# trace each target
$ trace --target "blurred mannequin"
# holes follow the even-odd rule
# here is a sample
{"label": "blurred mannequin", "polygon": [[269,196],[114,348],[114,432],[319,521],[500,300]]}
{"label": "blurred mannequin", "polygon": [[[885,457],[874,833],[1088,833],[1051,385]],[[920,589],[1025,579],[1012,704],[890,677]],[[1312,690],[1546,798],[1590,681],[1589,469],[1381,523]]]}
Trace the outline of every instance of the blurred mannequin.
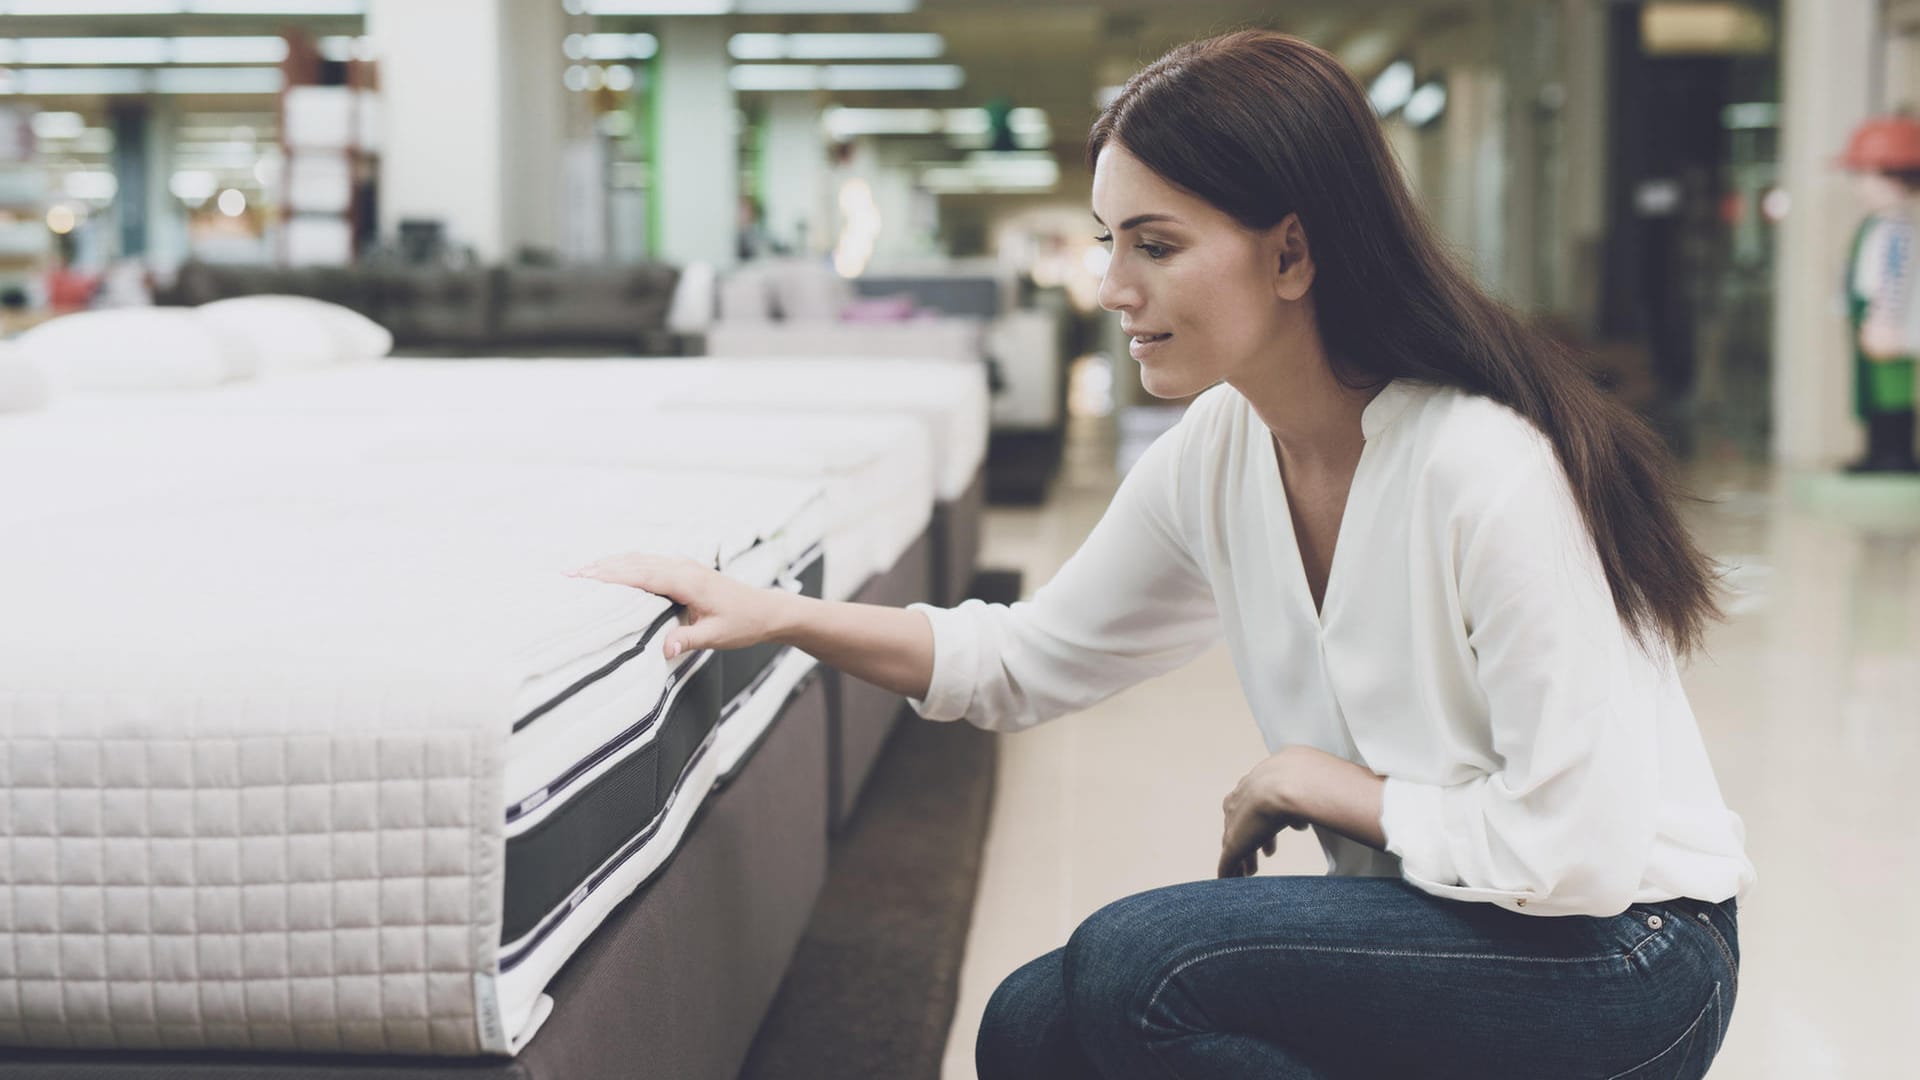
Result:
{"label": "blurred mannequin", "polygon": [[1847,271],[1846,292],[1855,356],[1855,407],[1869,428],[1866,457],[1848,467],[1851,472],[1920,472],[1914,449],[1916,396],[1915,361],[1920,345],[1920,250],[1920,122],[1898,116],[1870,120],[1854,132],[1842,163],[1857,174],[1858,193],[1867,215],[1856,233]]}

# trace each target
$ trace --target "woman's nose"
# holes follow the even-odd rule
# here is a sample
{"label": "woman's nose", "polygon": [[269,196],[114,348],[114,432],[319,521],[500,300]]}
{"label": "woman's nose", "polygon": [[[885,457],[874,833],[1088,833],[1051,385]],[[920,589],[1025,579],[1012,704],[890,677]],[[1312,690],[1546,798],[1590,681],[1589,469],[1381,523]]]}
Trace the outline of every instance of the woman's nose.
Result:
{"label": "woman's nose", "polygon": [[1111,311],[1122,311],[1139,305],[1138,290],[1121,279],[1115,268],[1116,259],[1109,266],[1102,278],[1096,297],[1098,303],[1103,309]]}

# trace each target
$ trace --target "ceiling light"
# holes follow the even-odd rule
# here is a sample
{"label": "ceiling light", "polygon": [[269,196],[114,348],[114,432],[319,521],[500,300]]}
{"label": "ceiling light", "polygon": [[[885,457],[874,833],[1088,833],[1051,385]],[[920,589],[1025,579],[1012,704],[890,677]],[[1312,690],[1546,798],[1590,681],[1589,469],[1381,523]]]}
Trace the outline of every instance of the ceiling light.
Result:
{"label": "ceiling light", "polygon": [[181,0],[11,0],[10,3],[0,0],[0,12],[18,16],[48,15],[53,16],[179,14],[185,9]]}
{"label": "ceiling light", "polygon": [[829,65],[824,68],[823,86],[828,90],[843,91],[918,90],[947,91],[960,89],[965,83],[964,69],[956,65]]}
{"label": "ceiling light", "polygon": [[60,37],[56,38],[22,38],[14,42],[15,63],[26,65],[77,65],[126,64],[149,65],[169,62],[170,54],[166,39],[157,37],[123,37],[81,38]]}
{"label": "ceiling light", "polygon": [[186,64],[277,64],[287,59],[288,49],[286,39],[276,36],[194,36],[170,38],[171,48],[170,62]]}
{"label": "ceiling light", "polygon": [[309,16],[349,16],[366,14],[366,0],[186,0],[185,8],[191,13],[210,14],[259,14]]}
{"label": "ceiling light", "polygon": [[945,54],[945,41],[941,35],[933,33],[809,33],[795,34],[744,33],[734,35],[729,41],[729,52],[735,59],[761,61],[773,60],[888,59],[935,59]]}
{"label": "ceiling light", "polygon": [[1405,105],[1415,89],[1415,72],[1412,64],[1404,59],[1388,65],[1374,80],[1368,91],[1369,98],[1377,115],[1384,119]]}
{"label": "ceiling light", "polygon": [[351,16],[365,14],[366,0],[0,0],[0,14],[22,16],[170,15],[207,14],[230,15]]}
{"label": "ceiling light", "polygon": [[731,86],[737,91],[808,91],[822,88],[822,68],[809,65],[738,64],[730,70],[729,79]]}
{"label": "ceiling light", "polygon": [[174,173],[169,182],[169,190],[176,198],[196,207],[203,204],[214,195],[218,185],[216,177],[212,172],[203,170],[183,170]]}
{"label": "ceiling light", "polygon": [[743,14],[895,14],[908,13],[917,9],[919,0],[738,0],[736,10]]}
{"label": "ceiling light", "polygon": [[565,0],[564,9],[573,14],[654,16],[745,14],[894,14],[912,12],[918,7],[918,0]]}
{"label": "ceiling light", "polygon": [[22,65],[151,65],[173,63],[234,63],[277,64],[286,58],[287,48],[284,38],[261,36],[206,36],[198,37],[70,37],[22,38],[8,42],[10,62]]}
{"label": "ceiling light", "polygon": [[583,60],[610,61],[650,59],[658,53],[658,39],[652,34],[630,34],[596,33],[596,34],[569,34],[563,42],[563,51],[569,59],[577,61]]}
{"label": "ceiling light", "polygon": [[79,200],[104,202],[111,201],[117,193],[117,180],[112,172],[104,170],[82,170],[67,173],[64,179],[64,188],[66,196]]}
{"label": "ceiling light", "polygon": [[274,67],[233,67],[229,68],[166,68],[153,71],[153,88],[155,92],[165,94],[277,94],[284,88],[284,77],[281,69]]}
{"label": "ceiling light", "polygon": [[97,95],[136,94],[145,92],[148,86],[147,70],[134,68],[47,68],[43,69],[14,69],[8,93],[25,96]]}
{"label": "ceiling light", "polygon": [[613,15],[715,15],[726,14],[733,10],[733,0],[583,0],[577,5],[569,6],[568,10],[576,14]]}
{"label": "ceiling light", "polygon": [[76,112],[47,111],[34,114],[30,122],[35,137],[42,140],[66,140],[79,138],[85,130],[85,121],[82,115]]}
{"label": "ceiling light", "polygon": [[1423,127],[1431,123],[1443,113],[1447,103],[1447,90],[1442,82],[1434,80],[1422,85],[1412,93],[1404,105],[1402,114],[1406,121],[1416,127]]}

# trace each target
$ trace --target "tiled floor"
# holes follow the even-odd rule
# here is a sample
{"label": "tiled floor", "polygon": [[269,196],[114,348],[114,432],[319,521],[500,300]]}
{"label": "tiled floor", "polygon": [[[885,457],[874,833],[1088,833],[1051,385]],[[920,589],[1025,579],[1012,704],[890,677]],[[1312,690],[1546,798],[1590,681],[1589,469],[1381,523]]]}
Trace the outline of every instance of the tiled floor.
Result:
{"label": "tiled floor", "polygon": [[[1800,510],[1790,484],[1763,472],[1695,470],[1695,490],[1716,500],[1696,514],[1695,527],[1714,555],[1732,566],[1733,610],[1688,674],[1688,687],[1728,800],[1745,818],[1761,880],[1742,911],[1743,977],[1739,1005],[1713,1076],[1762,1080],[1861,1080],[1920,1076],[1911,1036],[1920,1024],[1920,612],[1920,510],[1903,523],[1852,524]],[[1220,799],[1264,752],[1223,648],[1178,672],[1130,691],[1083,714],[1002,739],[999,792],[943,1078],[972,1077],[972,1044],[985,1002],[999,980],[1026,960],[1061,945],[1079,920],[1113,899],[1151,887],[1210,876],[1217,851]],[[1021,566],[1035,588],[1070,554],[1102,511],[1115,483],[1111,435],[1091,426],[1076,431],[1064,477],[1045,508],[992,513],[986,558],[990,564]],[[1288,833],[1266,872],[1317,873],[1325,869],[1317,847],[1306,834]]]}

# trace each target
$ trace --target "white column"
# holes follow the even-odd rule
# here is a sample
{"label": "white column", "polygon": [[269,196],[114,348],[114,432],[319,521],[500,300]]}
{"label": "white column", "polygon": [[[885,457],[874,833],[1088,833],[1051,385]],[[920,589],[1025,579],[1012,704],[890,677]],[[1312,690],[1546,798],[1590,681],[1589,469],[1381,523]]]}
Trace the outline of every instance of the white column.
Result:
{"label": "white column", "polygon": [[1877,47],[1877,0],[1786,0],[1780,38],[1783,50],[1782,175],[1792,204],[1779,233],[1775,259],[1774,455],[1780,463],[1801,466],[1829,466],[1857,452],[1860,436],[1851,412],[1851,360],[1846,319],[1836,300],[1844,259],[1861,212],[1854,199],[1849,177],[1834,164],[1853,129],[1873,111],[1876,94],[1868,59]]}
{"label": "white column", "polygon": [[819,254],[831,248],[831,216],[828,211],[826,178],[828,167],[820,107],[811,93],[781,93],[768,96],[763,172],[765,227],[772,238],[801,255]]}
{"label": "white column", "polygon": [[366,27],[380,65],[382,121],[380,160],[381,231],[390,239],[402,219],[421,218],[443,221],[450,245],[471,247],[483,262],[499,262],[526,246],[555,249],[561,245],[564,198],[561,183],[565,141],[584,106],[563,88],[563,44],[568,19],[560,5],[528,0],[370,0]]}
{"label": "white column", "polygon": [[570,19],[560,4],[537,0],[497,0],[501,29],[502,114],[501,119],[503,226],[505,253],[510,257],[522,247],[557,252],[565,248],[565,177],[569,135],[578,134],[591,123],[586,98],[566,90],[563,80],[567,62],[562,48]]}
{"label": "white column", "polygon": [[382,118],[380,157],[380,209],[382,234],[390,239],[403,219],[437,219],[445,224],[449,245],[471,247],[482,261],[497,262],[506,250],[502,131],[504,89],[502,21],[499,0],[371,0],[365,24],[380,66]]}
{"label": "white column", "polygon": [[728,80],[727,30],[721,19],[688,17],[663,20],[660,35],[660,53],[655,63],[656,123],[652,168],[660,236],[654,251],[667,262],[682,264],[701,260],[725,269],[736,261],[739,167],[734,93]]}

